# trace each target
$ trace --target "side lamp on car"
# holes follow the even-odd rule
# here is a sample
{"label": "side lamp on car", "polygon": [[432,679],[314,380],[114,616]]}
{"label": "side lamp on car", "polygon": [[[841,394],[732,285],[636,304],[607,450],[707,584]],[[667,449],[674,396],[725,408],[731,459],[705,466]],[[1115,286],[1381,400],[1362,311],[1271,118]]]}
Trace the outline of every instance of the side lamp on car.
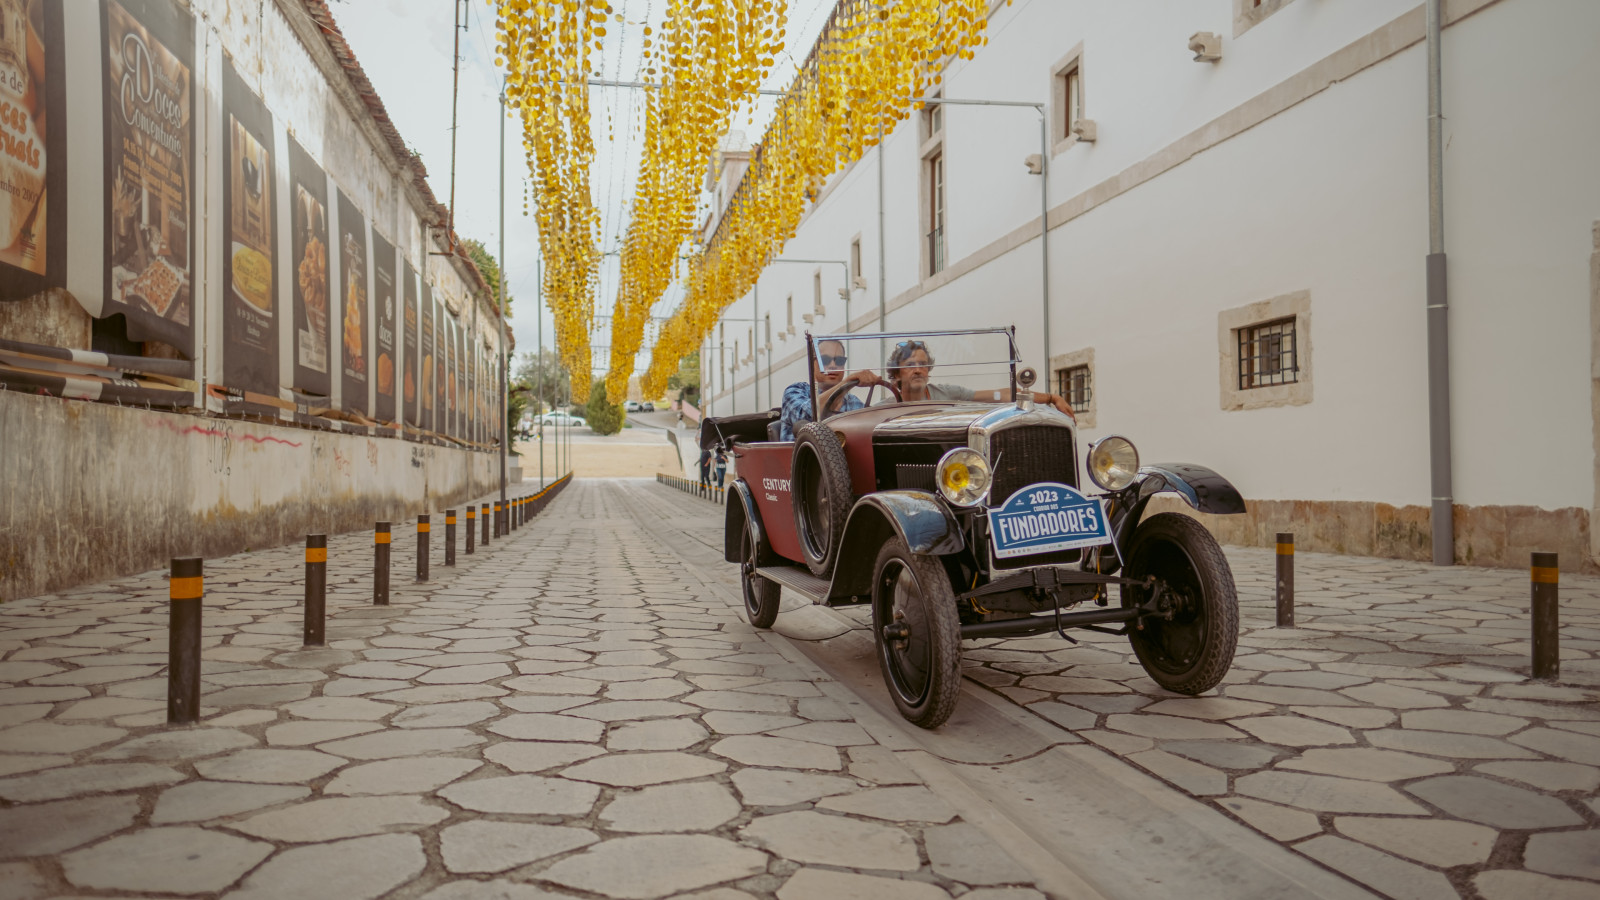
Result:
{"label": "side lamp on car", "polygon": [[1095,484],[1109,492],[1121,491],[1131,485],[1139,470],[1139,454],[1130,440],[1118,435],[1110,435],[1091,445],[1087,460],[1088,474]]}
{"label": "side lamp on car", "polygon": [[940,494],[953,505],[964,507],[972,506],[982,501],[987,494],[991,483],[991,470],[988,462],[980,452],[969,448],[955,448],[946,453],[940,460],[936,468],[937,483]]}

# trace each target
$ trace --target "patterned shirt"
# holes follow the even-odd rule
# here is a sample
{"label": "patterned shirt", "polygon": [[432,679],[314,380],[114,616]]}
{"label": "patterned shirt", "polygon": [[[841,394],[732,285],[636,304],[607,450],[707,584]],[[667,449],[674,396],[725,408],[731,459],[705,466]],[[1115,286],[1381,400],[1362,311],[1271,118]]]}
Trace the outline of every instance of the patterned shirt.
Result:
{"label": "patterned shirt", "polygon": [[[814,420],[809,383],[802,381],[791,385],[783,392],[780,420],[781,426],[780,441],[795,441],[795,429],[799,424]],[[847,393],[839,407],[839,411],[846,411],[863,408],[865,404],[852,393]]]}

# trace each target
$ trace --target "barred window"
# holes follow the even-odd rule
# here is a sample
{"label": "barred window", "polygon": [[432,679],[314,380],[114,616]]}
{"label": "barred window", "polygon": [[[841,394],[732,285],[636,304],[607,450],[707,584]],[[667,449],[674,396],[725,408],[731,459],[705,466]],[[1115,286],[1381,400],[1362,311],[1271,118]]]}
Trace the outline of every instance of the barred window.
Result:
{"label": "barred window", "polygon": [[1296,348],[1295,330],[1296,318],[1292,316],[1238,329],[1238,388],[1242,390],[1297,382],[1299,369]]}
{"label": "barred window", "polygon": [[1092,375],[1089,365],[1080,365],[1057,370],[1057,393],[1067,401],[1075,413],[1087,410],[1092,399]]}

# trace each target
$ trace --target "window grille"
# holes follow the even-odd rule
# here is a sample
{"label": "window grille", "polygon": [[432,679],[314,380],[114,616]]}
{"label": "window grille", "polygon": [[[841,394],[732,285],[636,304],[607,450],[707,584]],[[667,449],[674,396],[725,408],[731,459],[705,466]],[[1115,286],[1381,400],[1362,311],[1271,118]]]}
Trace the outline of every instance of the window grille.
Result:
{"label": "window grille", "polygon": [[1092,375],[1088,365],[1080,365],[1057,370],[1057,393],[1067,401],[1076,414],[1087,410],[1092,399]]}
{"label": "window grille", "polygon": [[1298,371],[1295,317],[1290,317],[1238,329],[1239,390],[1294,383],[1298,381]]}
{"label": "window grille", "polygon": [[929,181],[928,206],[929,217],[927,237],[928,244],[929,274],[935,274],[943,270],[945,262],[944,255],[945,188],[943,156],[941,152],[928,157],[927,164]]}

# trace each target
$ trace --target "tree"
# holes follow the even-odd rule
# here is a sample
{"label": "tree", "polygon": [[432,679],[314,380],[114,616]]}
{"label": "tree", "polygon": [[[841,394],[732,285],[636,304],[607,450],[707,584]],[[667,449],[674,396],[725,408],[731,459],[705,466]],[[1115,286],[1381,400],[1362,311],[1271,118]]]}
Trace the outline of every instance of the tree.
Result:
{"label": "tree", "polygon": [[[465,237],[461,242],[461,246],[488,283],[491,297],[498,300],[500,288],[500,264],[481,242]],[[508,289],[506,299],[501,305],[507,319],[511,318],[511,296]]]}
{"label": "tree", "polygon": [[538,351],[521,354],[514,376],[514,384],[524,386],[528,389],[529,403],[540,413],[554,408],[569,397],[569,375],[561,365],[558,353],[542,348]]}
{"label": "tree", "polygon": [[621,407],[609,401],[604,381],[602,378],[593,383],[586,413],[587,425],[596,433],[602,435],[611,435],[621,430],[624,416]]}
{"label": "tree", "polygon": [[678,390],[678,399],[698,405],[701,379],[699,353],[696,351],[684,357],[680,362],[677,372],[668,377],[668,390]]}

